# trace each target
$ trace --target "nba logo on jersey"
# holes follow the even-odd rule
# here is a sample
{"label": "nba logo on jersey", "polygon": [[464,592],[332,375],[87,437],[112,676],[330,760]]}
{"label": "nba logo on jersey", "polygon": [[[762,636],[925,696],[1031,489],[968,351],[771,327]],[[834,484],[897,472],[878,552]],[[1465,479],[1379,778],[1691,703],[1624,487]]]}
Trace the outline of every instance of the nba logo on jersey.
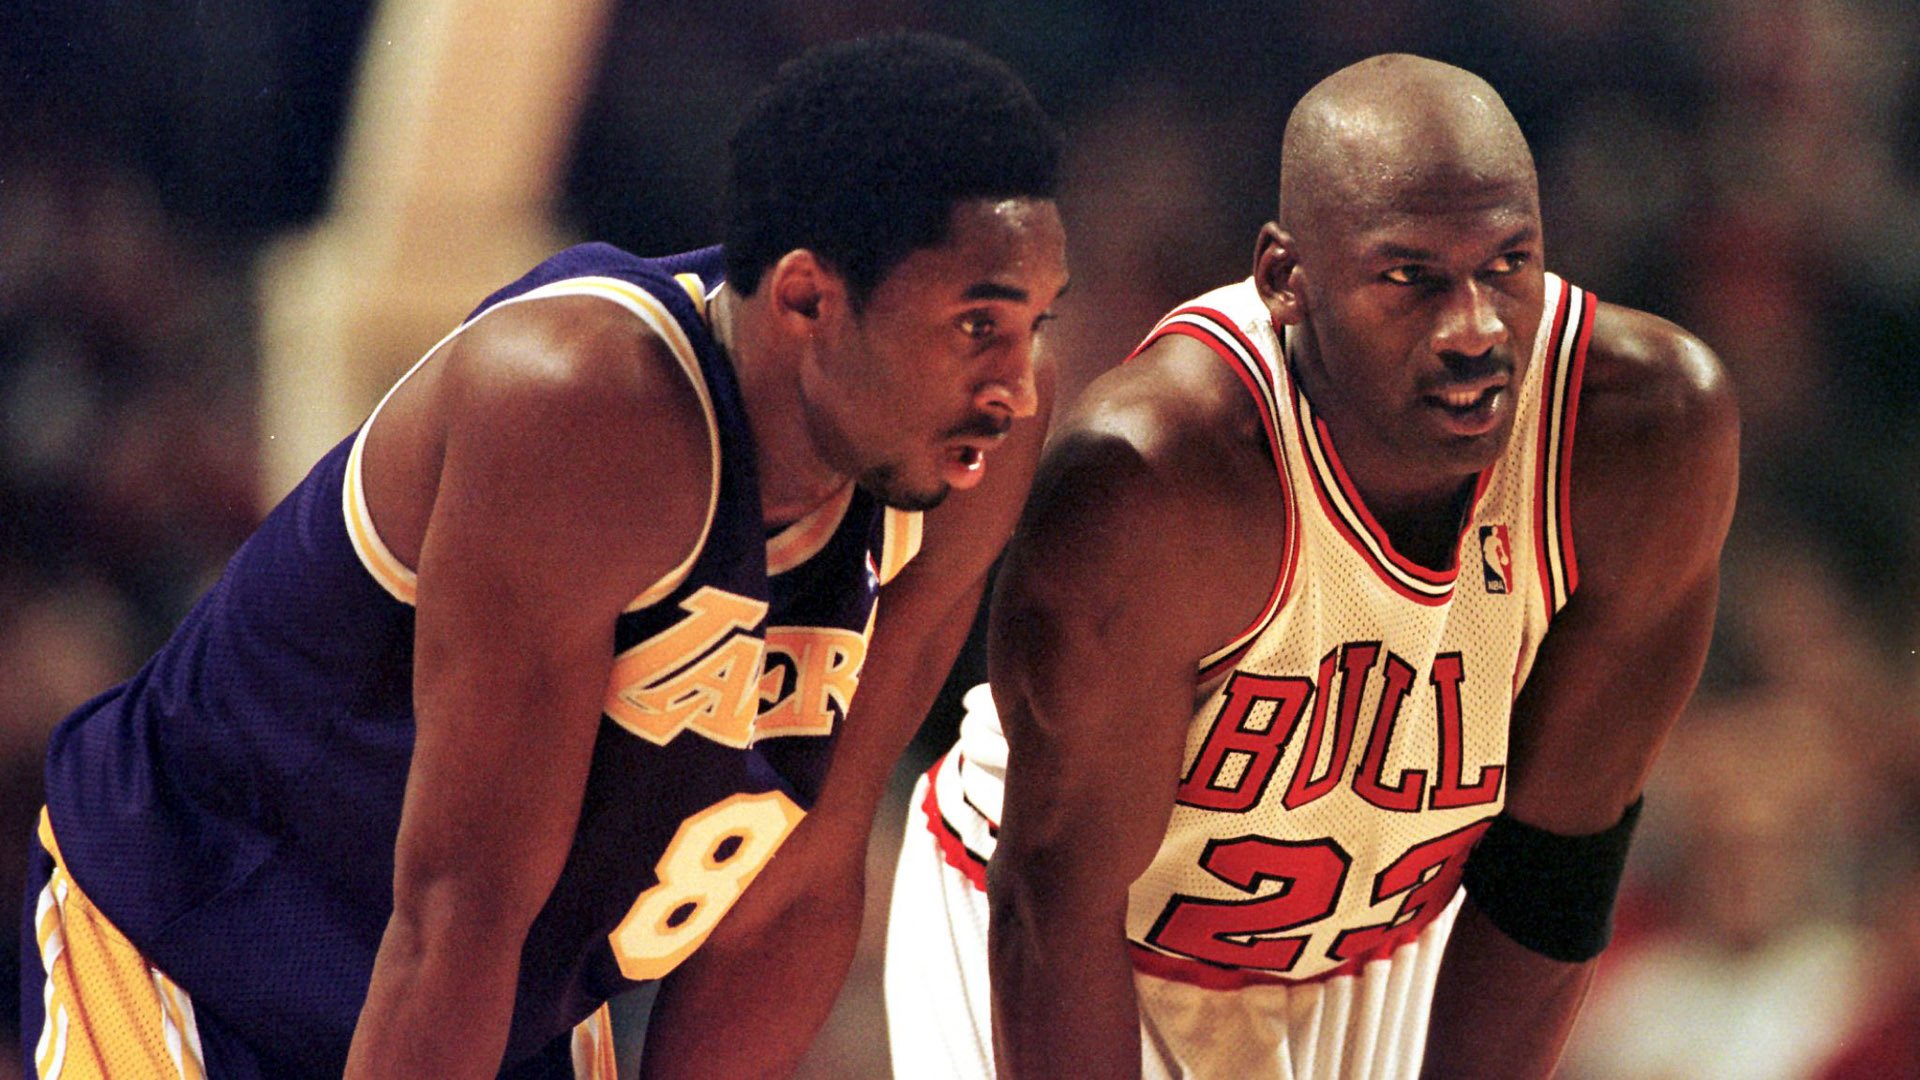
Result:
{"label": "nba logo on jersey", "polygon": [[1487,593],[1507,594],[1511,593],[1512,574],[1511,549],[1507,526],[1503,524],[1479,526],[1479,537],[1485,585]]}

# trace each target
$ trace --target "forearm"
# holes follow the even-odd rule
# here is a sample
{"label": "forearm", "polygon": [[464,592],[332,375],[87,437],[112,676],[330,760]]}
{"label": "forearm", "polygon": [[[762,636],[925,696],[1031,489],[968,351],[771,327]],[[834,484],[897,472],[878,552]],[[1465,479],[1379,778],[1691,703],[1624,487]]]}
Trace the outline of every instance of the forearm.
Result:
{"label": "forearm", "polygon": [[[794,1072],[831,1012],[858,946],[865,897],[864,858],[867,832],[830,819],[809,817],[800,823],[775,858],[719,924],[712,936],[664,981],[651,1013],[640,1074],[648,1080],[675,1080],[785,1077]],[[767,1007],[754,1009],[751,1029],[741,1026],[742,1001],[765,1002]]]}
{"label": "forearm", "polygon": [[1140,1074],[1139,1010],[1124,932],[1124,905],[1096,919],[1080,919],[1045,902],[1015,895],[1018,885],[997,887],[993,895],[990,941],[993,1039],[998,1076],[1009,1078],[1046,1078],[1075,1075],[1122,1079]]}
{"label": "forearm", "polygon": [[[806,945],[762,954],[704,949],[666,981],[653,1006],[639,1075],[647,1080],[721,1080],[788,1077],[795,1071],[830,1014],[858,944],[858,910],[852,918],[795,929],[793,940]],[[752,1028],[741,1026],[746,1015],[741,1004],[745,993],[768,1007],[751,1009]],[[715,1017],[729,1017],[729,1031],[715,1034]]]}
{"label": "forearm", "polygon": [[354,1033],[346,1070],[348,1080],[420,1077],[492,1077],[499,1071],[505,1050],[515,994],[519,951],[474,940],[477,935],[428,934],[396,917],[390,921],[378,953],[367,998]]}
{"label": "forearm", "polygon": [[[865,911],[866,854],[874,817],[893,766],[928,710],[962,642],[981,587],[975,581],[960,590],[932,596],[911,591],[882,594],[879,618],[856,697],[817,801],[700,948],[669,976],[653,1006],[641,1074],[649,1080],[787,1076],[797,1067],[830,1014],[858,948]],[[767,1001],[746,1038],[736,1020],[743,1000]]]}
{"label": "forearm", "polygon": [[1571,963],[1554,960],[1519,945],[1492,924],[1469,898],[1462,908],[1447,947],[1432,1009],[1423,1075],[1431,1080],[1526,1080],[1549,1077],[1559,1059],[1591,980],[1594,962]]}

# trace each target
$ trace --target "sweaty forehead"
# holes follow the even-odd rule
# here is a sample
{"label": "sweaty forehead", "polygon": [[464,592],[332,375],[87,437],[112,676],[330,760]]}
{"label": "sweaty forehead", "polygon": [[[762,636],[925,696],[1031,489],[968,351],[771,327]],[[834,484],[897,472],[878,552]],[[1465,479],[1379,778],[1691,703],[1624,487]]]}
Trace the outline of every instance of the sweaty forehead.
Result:
{"label": "sweaty forehead", "polygon": [[1281,210],[1283,224],[1296,231],[1355,214],[1438,214],[1537,203],[1536,184],[1531,154],[1516,124],[1493,88],[1468,72],[1412,57],[1387,57],[1343,70],[1313,89],[1289,119],[1283,146]]}

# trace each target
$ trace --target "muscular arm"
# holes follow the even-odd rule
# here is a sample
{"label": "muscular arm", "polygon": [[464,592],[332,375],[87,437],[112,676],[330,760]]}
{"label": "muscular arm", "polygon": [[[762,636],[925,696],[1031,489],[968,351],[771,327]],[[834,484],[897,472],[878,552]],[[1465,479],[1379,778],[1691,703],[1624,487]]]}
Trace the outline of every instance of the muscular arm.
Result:
{"label": "muscular arm", "polygon": [[1172,808],[1193,700],[1196,660],[1252,621],[1279,568],[1278,485],[1256,434],[1251,403],[1221,361],[1186,339],[1172,338],[1099,380],[1048,451],[996,591],[989,645],[995,697],[1011,748],[1004,817],[988,875],[993,1023],[997,1070],[1003,1077],[1138,1076],[1140,1065],[1139,1018],[1125,933],[1128,888],[1156,852]]}
{"label": "muscular arm", "polygon": [[[1580,582],[1575,594],[1553,623],[1514,711],[1508,814],[1527,824],[1568,836],[1605,831],[1638,798],[1652,764],[1698,679],[1708,646],[1716,598],[1718,558],[1731,515],[1737,474],[1737,413],[1724,377],[1711,353],[1679,329],[1642,313],[1603,305],[1596,322],[1575,442],[1571,499]],[[1437,1078],[1545,1077],[1552,1071],[1591,979],[1593,963],[1562,963],[1524,948],[1496,928],[1468,897],[1450,940],[1436,993],[1424,1075]]]}
{"label": "muscular arm", "polygon": [[397,395],[369,436],[367,477],[376,523],[401,558],[418,566],[414,690],[416,734],[396,849],[395,900],[346,1069],[351,1077],[493,1076],[502,1064],[525,934],[557,880],[575,830],[610,666],[613,623],[622,606],[691,551],[707,508],[710,467],[709,442],[693,390],[665,349],[603,300],[568,299],[528,303],[493,312],[456,339]]}
{"label": "muscular arm", "polygon": [[[1051,369],[1038,372],[1040,412],[1020,422],[990,457],[987,477],[977,489],[956,493],[924,517],[923,550],[879,595],[875,627],[856,695],[818,800],[700,950],[665,980],[650,1022],[642,1074],[651,1080],[698,1077],[735,1078],[784,1076],[795,1068],[828,1015],[855,953],[865,907],[867,837],[894,765],[923,720],[966,638],[992,562],[999,555],[1026,494],[1046,429],[1052,382]],[[741,1027],[741,1001],[768,1002],[769,1008],[752,1010],[752,1027]]]}

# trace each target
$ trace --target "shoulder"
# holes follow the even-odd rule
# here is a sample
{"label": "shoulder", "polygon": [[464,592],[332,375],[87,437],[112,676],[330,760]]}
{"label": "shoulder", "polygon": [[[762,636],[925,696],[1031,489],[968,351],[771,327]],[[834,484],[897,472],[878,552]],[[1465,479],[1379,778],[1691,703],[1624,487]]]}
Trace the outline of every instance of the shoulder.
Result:
{"label": "shoulder", "polygon": [[[1200,538],[1239,531],[1210,517],[1258,515],[1263,483],[1278,494],[1259,414],[1249,391],[1211,349],[1189,337],[1169,336],[1094,379],[1068,408],[1056,407],[1057,374],[1050,363],[1040,367],[1041,415],[1018,423],[1006,444],[992,452],[987,481],[976,490],[958,493],[925,515],[926,546],[913,565],[923,573],[953,552],[984,569],[1016,524],[1029,545],[1072,548],[1074,557],[1064,570],[1096,577],[1118,556],[1149,557],[1156,544],[1175,546]],[[1143,519],[1160,523],[1150,539],[1137,533]]]}
{"label": "shoulder", "polygon": [[619,305],[593,296],[563,295],[502,305],[475,320],[450,343],[440,380],[441,407],[449,437],[462,432],[477,440],[513,442],[525,451],[563,453],[570,448],[611,441],[610,453],[624,448],[636,465],[647,462],[639,478],[674,473],[673,467],[707,460],[712,452],[709,416],[699,372],[692,357],[682,358],[654,328]]}
{"label": "shoulder", "polygon": [[1176,597],[1191,601],[1185,608],[1209,612],[1205,624],[1195,628],[1196,657],[1240,628],[1266,598],[1279,567],[1283,493],[1252,394],[1210,348],[1187,337],[1169,336],[1093,381],[1060,422],[1048,442],[1015,543],[1028,555],[1046,553],[1045,573],[1022,575],[1021,588],[1043,603],[1068,604],[1116,594],[1116,580],[1148,605]]}
{"label": "shoulder", "polygon": [[1265,470],[1271,455],[1252,393],[1208,346],[1185,336],[1169,335],[1158,340],[1134,358],[1097,377],[1064,418],[1048,449],[1048,461],[1100,474],[1111,473],[1114,481],[1131,480],[1126,493],[1138,499],[1171,498],[1189,503],[1236,490],[1249,472]]}
{"label": "shoulder", "polygon": [[1278,494],[1258,413],[1250,393],[1208,347],[1185,337],[1169,336],[1094,380],[1061,420],[1048,443],[1036,482],[1035,501],[1091,525],[1112,522],[1123,528],[1149,516],[1165,523],[1167,537],[1207,535],[1221,517],[1236,517],[1262,494]]}
{"label": "shoulder", "polygon": [[1612,825],[1643,788],[1653,761],[1698,678],[1712,633],[1720,554],[1732,516],[1738,469],[1738,415],[1726,374],[1712,352],[1694,336],[1657,316],[1603,304],[1594,315],[1573,434],[1569,504],[1578,574],[1573,595],[1554,618],[1514,707],[1513,766],[1507,805],[1509,814],[1528,824],[1569,835],[1596,833]]}
{"label": "shoulder", "polygon": [[677,561],[702,530],[714,489],[715,431],[698,379],[654,329],[619,305],[592,297],[567,295],[502,305],[478,318],[450,342],[433,394],[443,436],[443,481],[460,480],[463,494],[498,503],[503,511],[552,519],[541,531],[563,531],[604,547],[614,560],[627,551],[642,565]]}
{"label": "shoulder", "polygon": [[1584,378],[1582,423],[1624,425],[1668,443],[1708,445],[1737,437],[1738,412],[1731,384],[1719,359],[1705,343],[1679,326],[1649,313],[1602,302],[1596,312]]}
{"label": "shoulder", "polygon": [[1596,313],[1582,383],[1573,454],[1572,507],[1582,567],[1605,567],[1614,550],[1636,557],[1656,543],[1688,565],[1717,558],[1737,488],[1739,415],[1730,381],[1718,357],[1697,337],[1668,321],[1634,309],[1602,303]]}
{"label": "shoulder", "polygon": [[557,295],[502,304],[476,318],[449,343],[448,378],[455,386],[477,394],[501,394],[538,401],[551,398],[577,405],[598,405],[609,410],[673,400],[682,385],[691,389],[690,379],[674,349],[647,323],[619,304],[593,295]]}

